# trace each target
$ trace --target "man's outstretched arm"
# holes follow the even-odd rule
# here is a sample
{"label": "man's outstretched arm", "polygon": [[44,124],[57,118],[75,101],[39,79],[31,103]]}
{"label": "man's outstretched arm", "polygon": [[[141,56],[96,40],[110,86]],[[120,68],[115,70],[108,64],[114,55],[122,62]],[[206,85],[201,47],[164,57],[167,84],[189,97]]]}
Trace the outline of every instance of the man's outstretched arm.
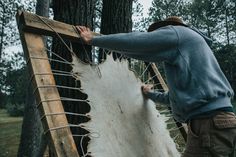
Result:
{"label": "man's outstretched arm", "polygon": [[83,26],[77,26],[78,31],[80,35],[84,42],[91,45],[96,46],[117,52],[127,56],[128,57],[146,61],[148,62],[152,62],[168,60],[174,59],[178,54],[178,37],[174,28],[170,26],[161,28],[155,31],[151,32],[139,32],[123,33],[104,35],[98,36],[94,36],[92,31],[88,28]]}

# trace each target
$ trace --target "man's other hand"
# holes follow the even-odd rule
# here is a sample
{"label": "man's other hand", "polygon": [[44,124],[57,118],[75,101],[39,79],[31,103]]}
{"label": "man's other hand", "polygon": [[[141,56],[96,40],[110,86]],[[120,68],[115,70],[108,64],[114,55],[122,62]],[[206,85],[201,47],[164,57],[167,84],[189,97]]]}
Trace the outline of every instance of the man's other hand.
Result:
{"label": "man's other hand", "polygon": [[82,39],[86,44],[90,44],[94,35],[93,34],[91,30],[87,27],[83,26],[76,26],[76,28],[78,31],[80,35],[80,36]]}
{"label": "man's other hand", "polygon": [[142,85],[141,88],[143,94],[145,95],[149,92],[153,90],[153,85],[149,84],[144,84],[146,85]]}

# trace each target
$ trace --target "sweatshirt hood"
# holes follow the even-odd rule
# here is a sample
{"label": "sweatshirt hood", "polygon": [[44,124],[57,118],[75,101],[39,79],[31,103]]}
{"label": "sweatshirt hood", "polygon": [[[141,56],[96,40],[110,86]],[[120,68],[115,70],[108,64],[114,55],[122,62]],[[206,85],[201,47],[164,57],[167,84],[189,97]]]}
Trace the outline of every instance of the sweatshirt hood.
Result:
{"label": "sweatshirt hood", "polygon": [[202,36],[209,46],[211,46],[213,41],[212,40],[212,39],[207,36],[206,33],[203,32],[194,27],[191,28],[191,29],[196,32],[200,35]]}

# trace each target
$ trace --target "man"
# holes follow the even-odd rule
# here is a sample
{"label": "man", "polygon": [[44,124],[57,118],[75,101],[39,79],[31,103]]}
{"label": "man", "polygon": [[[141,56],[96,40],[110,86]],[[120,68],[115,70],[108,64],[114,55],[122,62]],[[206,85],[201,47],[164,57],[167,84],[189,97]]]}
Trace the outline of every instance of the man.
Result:
{"label": "man", "polygon": [[154,23],[148,28],[148,32],[138,32],[114,34],[110,35],[94,36],[88,28],[81,26],[77,27],[82,39],[88,44],[99,47],[114,50],[129,57],[151,62],[163,61],[164,65],[169,92],[162,93],[158,92],[153,92],[149,86],[143,86],[142,90],[145,97],[149,98],[155,102],[160,102],[168,104],[171,108],[175,119],[182,123],[187,123],[189,128],[186,149],[183,155],[185,157],[236,157],[236,119],[231,102],[233,95],[233,91],[229,83],[220,68],[210,48],[211,40],[195,28],[191,28],[182,22],[181,18],[175,17],[170,17],[168,19]]}

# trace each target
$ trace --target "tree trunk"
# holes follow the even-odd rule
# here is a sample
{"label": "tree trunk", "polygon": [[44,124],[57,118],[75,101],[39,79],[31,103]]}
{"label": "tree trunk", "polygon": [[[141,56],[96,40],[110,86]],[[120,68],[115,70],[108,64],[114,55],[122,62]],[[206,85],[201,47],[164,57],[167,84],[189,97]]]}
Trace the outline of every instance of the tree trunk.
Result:
{"label": "tree trunk", "polygon": [[1,37],[0,42],[0,61],[2,57],[3,47],[3,42],[4,34],[5,20],[5,8],[3,4],[2,5],[2,15],[1,19],[2,23],[1,26],[0,39]]}
{"label": "tree trunk", "polygon": [[133,0],[112,0],[114,1],[108,0],[103,0],[103,5],[101,21],[101,33],[103,34],[122,33],[131,32],[132,30],[132,4]]}
{"label": "tree trunk", "polygon": [[50,0],[37,0],[36,9],[36,14],[41,16],[48,17],[49,17],[49,12]]}
{"label": "tree trunk", "polygon": [[[30,84],[27,92],[28,94],[26,104],[25,106],[24,117],[22,126],[22,130],[20,144],[18,151],[18,157],[30,156],[31,157],[39,157],[43,156],[44,153],[48,142],[46,137],[44,136],[41,122],[38,110],[35,103],[35,99],[33,94],[33,90],[31,84]],[[49,1],[47,0],[39,0],[37,1],[36,10],[36,14],[47,17],[49,16]],[[46,42],[46,37],[45,39],[45,44]],[[31,76],[29,76],[29,81]]]}
{"label": "tree trunk", "polygon": [[[103,5],[101,21],[101,34],[105,34],[124,33],[131,32],[132,30],[132,6],[133,0],[103,0]],[[117,54],[114,53],[113,55],[114,59],[115,59],[121,55]],[[100,52],[99,59],[101,59],[105,55],[101,53]]]}
{"label": "tree trunk", "polygon": [[20,143],[18,151],[18,157],[24,157],[26,156],[35,157],[38,155],[36,155],[39,150],[39,147],[40,135],[42,131],[41,122],[39,121],[39,117],[33,93],[33,90],[31,85],[29,85],[27,95],[27,99],[25,107],[24,116],[22,127],[22,130]]}
{"label": "tree trunk", "polygon": [[228,12],[227,4],[225,4],[225,23],[226,33],[227,45],[231,44],[230,43],[229,30],[228,15],[229,17]]}
{"label": "tree trunk", "polygon": [[[60,21],[74,25],[82,25],[90,27],[92,29],[93,24],[94,10],[95,0],[54,0],[53,3],[54,19]],[[71,43],[65,40],[66,44],[72,47],[76,55],[82,60],[86,62],[91,62],[91,46],[87,46],[76,43]],[[69,112],[80,113],[86,113],[90,111],[90,107],[87,103],[81,102],[74,102],[62,101],[65,111]],[[57,38],[54,38],[52,48],[53,52],[70,62],[72,61],[72,57],[70,53],[63,43]],[[87,95],[84,94],[78,90],[66,89],[59,88],[59,92],[61,97],[71,98],[76,99],[86,99]],[[76,81],[74,78],[66,76],[55,76],[56,84],[69,87],[80,87],[80,82]],[[87,138],[83,138],[83,146],[80,145],[81,137],[76,136],[78,137],[74,137],[75,142],[80,156],[83,156],[83,150],[86,154],[87,150],[87,146],[89,139]],[[52,62],[52,69],[69,72],[72,70],[72,66],[55,62]],[[78,124],[88,121],[87,118],[69,115],[67,115],[68,122],[71,124]],[[74,126],[71,130],[73,135],[79,135],[88,133],[88,131]],[[52,58],[58,58],[53,55],[52,54]]]}

